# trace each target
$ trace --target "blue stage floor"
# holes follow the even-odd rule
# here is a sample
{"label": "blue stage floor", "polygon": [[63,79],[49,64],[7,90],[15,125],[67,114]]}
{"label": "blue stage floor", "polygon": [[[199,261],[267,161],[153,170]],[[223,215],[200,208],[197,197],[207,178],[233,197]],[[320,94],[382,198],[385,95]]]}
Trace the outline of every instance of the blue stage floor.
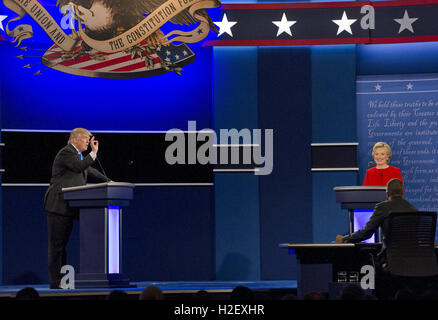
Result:
{"label": "blue stage floor", "polygon": [[187,294],[194,293],[200,290],[204,290],[211,293],[229,293],[237,286],[245,286],[253,290],[267,291],[274,290],[279,290],[292,291],[297,289],[297,280],[285,280],[283,281],[198,281],[190,282],[186,281],[158,282],[131,282],[138,287],[130,288],[100,288],[80,289],[58,290],[51,289],[47,285],[26,285],[0,286],[0,298],[13,298],[18,291],[25,287],[33,287],[38,291],[41,297],[57,297],[80,296],[90,296],[106,295],[114,290],[122,290],[130,294],[140,294],[147,286],[152,285],[159,287],[164,294]]}

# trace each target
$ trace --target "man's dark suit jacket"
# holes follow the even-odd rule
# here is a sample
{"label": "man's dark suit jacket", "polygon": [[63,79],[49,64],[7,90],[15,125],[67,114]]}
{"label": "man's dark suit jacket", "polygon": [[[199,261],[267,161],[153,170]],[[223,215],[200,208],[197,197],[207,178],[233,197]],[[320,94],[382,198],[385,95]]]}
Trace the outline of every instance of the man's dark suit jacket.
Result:
{"label": "man's dark suit jacket", "polygon": [[80,159],[80,155],[73,145],[68,144],[59,151],[54,160],[52,168],[52,176],[50,181],[50,185],[45,194],[44,203],[45,211],[71,217],[77,217],[77,210],[69,207],[67,202],[63,198],[62,188],[86,185],[88,179],[93,182],[106,182],[111,180],[90,166],[94,161],[90,155],[88,155],[82,160]]}
{"label": "man's dark suit jacket", "polygon": [[389,215],[390,212],[417,211],[419,210],[412,205],[412,204],[405,200],[401,197],[392,197],[392,199],[376,204],[374,211],[368,222],[366,224],[362,229],[352,234],[343,237],[343,242],[352,243],[356,243],[365,240],[369,238],[381,227],[382,232],[383,236],[383,246],[380,254],[383,263],[386,258],[383,253],[384,253],[386,247],[385,240],[388,233],[388,220],[386,219]]}

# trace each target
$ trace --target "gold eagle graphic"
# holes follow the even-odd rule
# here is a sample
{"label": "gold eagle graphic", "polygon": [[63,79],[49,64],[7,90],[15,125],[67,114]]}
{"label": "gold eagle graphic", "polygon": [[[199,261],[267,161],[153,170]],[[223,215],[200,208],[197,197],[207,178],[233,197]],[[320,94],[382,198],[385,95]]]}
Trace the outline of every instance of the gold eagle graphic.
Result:
{"label": "gold eagle graphic", "polygon": [[[76,17],[85,27],[85,33],[90,37],[97,40],[107,40],[115,37],[130,29],[144,19],[144,15],[149,14],[165,2],[165,0],[57,0],[56,5],[60,8],[66,5],[70,5],[75,9]],[[189,13],[186,9],[168,21],[175,24],[184,25],[190,25],[198,23]],[[145,40],[148,45],[160,46],[167,41],[164,36],[161,30],[157,30]],[[197,12],[208,20],[210,28],[215,32],[218,33],[217,29],[206,10],[202,9]],[[87,45],[83,44],[86,49]]]}

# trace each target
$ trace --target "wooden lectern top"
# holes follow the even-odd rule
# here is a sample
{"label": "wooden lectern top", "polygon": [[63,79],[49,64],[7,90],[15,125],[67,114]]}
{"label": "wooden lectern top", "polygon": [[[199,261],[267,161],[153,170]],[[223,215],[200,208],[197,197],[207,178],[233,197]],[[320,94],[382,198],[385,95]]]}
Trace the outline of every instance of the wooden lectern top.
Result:
{"label": "wooden lectern top", "polygon": [[374,208],[375,204],[387,200],[386,191],[386,187],[378,186],[340,186],[332,188],[336,195],[336,202],[341,203],[341,209],[370,209]]}
{"label": "wooden lectern top", "polygon": [[335,191],[351,191],[368,190],[385,190],[386,192],[386,187],[384,186],[340,186],[332,188]]}
{"label": "wooden lectern top", "polygon": [[[105,183],[90,184],[81,186],[62,188],[63,195],[65,200],[85,200],[116,199],[133,200],[133,190],[135,186],[134,184],[125,182],[103,182]],[[80,204],[80,202],[70,202],[70,206],[74,205],[76,206]],[[89,202],[86,203],[89,205]]]}
{"label": "wooden lectern top", "polygon": [[62,188],[62,192],[66,192],[73,191],[91,189],[99,188],[104,187],[127,187],[134,188],[135,184],[130,183],[126,182],[119,182],[109,181],[111,182],[106,182],[93,184],[89,184],[81,186]]}

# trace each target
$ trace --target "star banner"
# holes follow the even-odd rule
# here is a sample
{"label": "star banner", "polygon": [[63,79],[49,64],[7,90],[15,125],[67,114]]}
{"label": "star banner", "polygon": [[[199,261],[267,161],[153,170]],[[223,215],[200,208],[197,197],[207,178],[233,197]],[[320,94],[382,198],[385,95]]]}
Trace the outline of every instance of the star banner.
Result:
{"label": "star banner", "polygon": [[313,3],[264,3],[242,4],[225,4],[221,6],[220,21],[213,22],[220,28],[217,38],[204,42],[208,46],[267,46],[300,45],[349,44],[369,44],[415,42],[438,41],[438,0],[398,0],[392,1],[323,2]]}

